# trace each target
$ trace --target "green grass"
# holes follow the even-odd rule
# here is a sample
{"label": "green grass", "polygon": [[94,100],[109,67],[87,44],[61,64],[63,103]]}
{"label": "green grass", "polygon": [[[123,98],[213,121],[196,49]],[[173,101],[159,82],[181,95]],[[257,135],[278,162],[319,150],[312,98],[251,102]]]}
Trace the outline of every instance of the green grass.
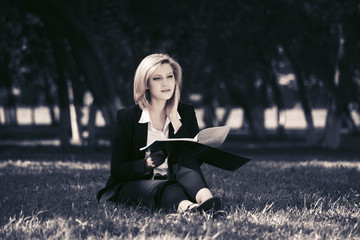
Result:
{"label": "green grass", "polygon": [[109,173],[108,154],[69,154],[51,153],[25,154],[14,156],[5,154],[0,161],[0,239],[221,239],[360,239],[360,154],[296,151],[275,152],[270,153],[255,151],[247,154],[255,159],[233,173],[206,166],[202,167],[206,178],[211,188],[216,195],[223,198],[226,214],[216,218],[209,214],[199,213],[169,214],[159,211],[153,212],[143,207],[132,208],[111,204],[98,204],[95,197],[98,190],[104,185]]}

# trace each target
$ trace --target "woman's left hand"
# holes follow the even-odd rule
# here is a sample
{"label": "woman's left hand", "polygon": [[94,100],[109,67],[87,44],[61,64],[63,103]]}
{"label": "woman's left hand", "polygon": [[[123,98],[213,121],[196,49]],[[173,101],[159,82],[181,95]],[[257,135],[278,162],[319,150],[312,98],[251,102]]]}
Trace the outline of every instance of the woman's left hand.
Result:
{"label": "woman's left hand", "polygon": [[177,116],[178,102],[179,104],[180,94],[179,86],[175,85],[174,93],[172,98],[168,100],[166,107],[166,114],[171,120],[171,117]]}
{"label": "woman's left hand", "polygon": [[176,85],[174,90],[174,94],[172,98],[169,100],[168,101],[166,107],[166,114],[170,121],[174,129],[174,133],[176,133],[178,130],[182,125],[182,124],[177,114],[178,107],[180,96],[180,90],[178,86],[179,85]]}

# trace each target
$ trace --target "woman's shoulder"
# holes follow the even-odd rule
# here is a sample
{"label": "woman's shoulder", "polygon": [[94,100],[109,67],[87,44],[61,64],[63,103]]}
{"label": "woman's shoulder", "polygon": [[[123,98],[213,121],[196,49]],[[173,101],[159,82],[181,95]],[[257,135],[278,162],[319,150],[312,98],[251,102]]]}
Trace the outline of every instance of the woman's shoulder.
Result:
{"label": "woman's shoulder", "polygon": [[140,107],[138,106],[140,105],[133,105],[131,106],[126,107],[119,109],[118,108],[118,112],[131,113],[139,111],[141,111]]}
{"label": "woman's shoulder", "polygon": [[179,102],[178,109],[182,109],[189,110],[194,109],[194,106],[192,104],[188,103]]}
{"label": "woman's shoulder", "polygon": [[193,112],[194,110],[194,106],[192,104],[179,102],[178,109],[178,110],[181,116],[181,113]]}
{"label": "woman's shoulder", "polygon": [[119,121],[119,118],[125,120],[131,120],[131,119],[139,117],[141,115],[141,111],[142,111],[138,105],[133,105],[131,106],[122,108],[117,111],[117,117]]}

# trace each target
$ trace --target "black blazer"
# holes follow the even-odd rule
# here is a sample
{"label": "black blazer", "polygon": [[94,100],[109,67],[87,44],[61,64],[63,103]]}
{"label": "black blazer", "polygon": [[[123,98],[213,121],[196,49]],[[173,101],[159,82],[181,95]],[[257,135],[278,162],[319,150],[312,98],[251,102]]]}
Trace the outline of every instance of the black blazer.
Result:
{"label": "black blazer", "polygon": [[[116,126],[114,130],[112,144],[111,170],[111,174],[106,184],[106,187],[98,192],[98,200],[105,201],[109,199],[114,195],[116,187],[128,181],[146,179],[151,179],[152,175],[152,170],[150,173],[146,173],[145,168],[145,151],[140,151],[139,148],[146,146],[148,125],[147,123],[138,123],[142,113],[142,111],[138,105],[122,109],[117,112]],[[193,105],[179,103],[178,109],[181,119],[182,125],[175,135],[171,122],[169,126],[169,138],[194,138],[199,131],[198,125]]]}

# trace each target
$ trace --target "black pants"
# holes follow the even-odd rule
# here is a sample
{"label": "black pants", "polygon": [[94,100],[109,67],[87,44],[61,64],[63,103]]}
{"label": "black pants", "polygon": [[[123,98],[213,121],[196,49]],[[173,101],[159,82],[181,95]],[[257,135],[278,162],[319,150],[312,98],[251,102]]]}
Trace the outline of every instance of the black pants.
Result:
{"label": "black pants", "polygon": [[202,173],[199,165],[192,153],[190,149],[181,147],[181,149],[174,149],[172,150],[168,160],[170,173],[168,177],[170,179],[162,180],[138,180],[127,182],[117,193],[115,197],[116,201],[129,204],[130,205],[137,205],[142,204],[153,209],[157,209],[161,208],[167,211],[176,211],[179,203],[184,200],[189,200],[194,202],[196,194],[200,189],[208,187]]}

